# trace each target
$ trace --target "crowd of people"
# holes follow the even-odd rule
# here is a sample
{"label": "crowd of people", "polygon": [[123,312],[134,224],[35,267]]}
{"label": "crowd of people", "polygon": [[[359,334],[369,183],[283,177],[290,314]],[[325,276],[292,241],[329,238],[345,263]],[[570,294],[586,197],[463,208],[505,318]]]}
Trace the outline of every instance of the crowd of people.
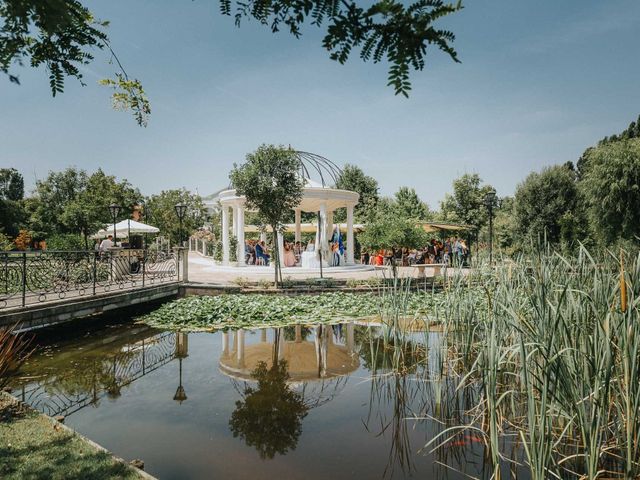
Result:
{"label": "crowd of people", "polygon": [[[245,263],[248,265],[257,265],[268,266],[272,259],[272,254],[271,247],[263,240],[245,240]],[[290,242],[284,242],[284,247],[283,266],[288,267],[303,266],[303,252],[316,252],[315,243],[312,238],[308,243],[304,244],[300,241]],[[331,259],[324,259],[333,266],[337,266],[344,263],[344,245],[339,238],[329,244],[331,255]]]}
{"label": "crowd of people", "polygon": [[363,250],[361,256],[361,263],[365,264],[382,266],[390,264],[395,255],[396,265],[408,266],[424,264],[445,264],[450,265],[454,264],[461,265],[468,263],[469,257],[469,249],[465,240],[459,237],[452,237],[441,241],[433,238],[426,246],[416,249],[410,249],[404,248],[396,250],[395,253],[390,250],[380,250],[371,252]]}

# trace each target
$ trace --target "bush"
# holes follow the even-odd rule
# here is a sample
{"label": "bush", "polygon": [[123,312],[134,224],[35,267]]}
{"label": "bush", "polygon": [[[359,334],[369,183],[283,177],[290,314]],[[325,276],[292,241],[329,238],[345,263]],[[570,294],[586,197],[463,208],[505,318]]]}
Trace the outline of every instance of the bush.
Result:
{"label": "bush", "polygon": [[52,236],[47,239],[47,248],[51,250],[59,250],[63,251],[76,250],[85,250],[85,244],[83,240],[79,235],[75,234],[57,234]]}
{"label": "bush", "polygon": [[14,245],[10,238],[6,235],[0,232],[0,251],[9,251],[13,249]]}

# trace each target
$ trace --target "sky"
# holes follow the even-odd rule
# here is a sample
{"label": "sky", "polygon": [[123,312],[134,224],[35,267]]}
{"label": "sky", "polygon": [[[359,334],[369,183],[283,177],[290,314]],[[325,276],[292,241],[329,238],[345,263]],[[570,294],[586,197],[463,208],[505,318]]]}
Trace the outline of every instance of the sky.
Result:
{"label": "sky", "polygon": [[456,64],[436,48],[428,52],[426,70],[412,73],[413,91],[408,99],[396,95],[387,84],[387,65],[362,62],[356,54],[343,66],[331,60],[321,45],[323,30],[307,24],[299,40],[284,32],[276,34],[253,21],[236,28],[232,18],[220,15],[218,0],[101,0],[84,1],[97,18],[111,21],[108,31],[113,48],[130,76],[141,80],[150,99],[152,112],[148,128],[139,128],[130,114],[111,109],[110,91],[96,82],[116,72],[106,53],[98,51],[94,62],[83,70],[87,87],[69,78],[64,94],[51,98],[46,71],[16,67],[22,84],[18,87],[0,76],[0,167],[16,167],[24,176],[27,190],[50,171],[76,166],[92,172],[98,168],[134,184],[146,195],[181,186],[206,195],[228,185],[228,171],[262,143],[284,144],[327,157],[339,165],[356,164],[379,181],[381,193],[390,196],[401,186],[413,187],[433,209],[451,188],[452,180],[465,173],[477,173],[501,195],[510,195],[530,171],[577,158],[588,147],[606,135],[621,132],[640,112],[640,62],[636,44],[640,29],[640,3],[636,0],[585,0],[559,1],[466,0],[464,9],[437,24],[456,33],[455,47],[462,63]]}

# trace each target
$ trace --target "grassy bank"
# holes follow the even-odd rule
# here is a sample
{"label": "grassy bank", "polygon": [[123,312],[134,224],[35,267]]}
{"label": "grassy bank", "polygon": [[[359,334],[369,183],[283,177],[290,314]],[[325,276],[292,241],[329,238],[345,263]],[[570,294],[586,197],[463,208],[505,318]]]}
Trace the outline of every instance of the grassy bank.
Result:
{"label": "grassy bank", "polygon": [[111,455],[98,449],[94,445],[48,418],[18,403],[8,395],[0,393],[0,479],[86,479],[138,479],[143,477],[136,469],[118,461]]}

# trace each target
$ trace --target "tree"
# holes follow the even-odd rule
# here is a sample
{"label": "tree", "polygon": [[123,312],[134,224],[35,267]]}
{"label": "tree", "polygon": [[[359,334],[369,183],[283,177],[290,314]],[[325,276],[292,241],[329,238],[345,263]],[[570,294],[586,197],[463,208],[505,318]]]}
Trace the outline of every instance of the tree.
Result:
{"label": "tree", "polygon": [[390,215],[386,212],[382,210],[378,210],[377,214],[371,221],[367,223],[366,229],[360,235],[360,242],[362,246],[370,250],[391,250],[393,254],[392,263],[392,269],[394,277],[398,276],[395,262],[395,254],[399,249],[406,248],[416,248],[426,246],[429,240],[426,233],[422,227],[416,224],[415,219],[399,216],[401,215]]}
{"label": "tree", "polygon": [[521,241],[545,237],[548,242],[570,245],[577,240],[584,240],[586,233],[582,228],[585,224],[584,213],[580,203],[576,178],[576,173],[564,164],[545,168],[539,173],[533,172],[517,187],[514,200],[514,219],[516,232]]}
{"label": "tree", "polygon": [[15,168],[4,168],[0,170],[0,231],[12,237],[17,236],[26,219],[26,214],[23,201],[24,193],[24,181],[22,176]]}
{"label": "tree", "polygon": [[258,220],[261,228],[270,227],[274,233],[275,282],[277,287],[280,271],[280,265],[278,247],[278,235],[284,232],[284,222],[288,213],[300,204],[303,195],[304,181],[298,173],[299,167],[299,160],[292,149],[281,146],[277,147],[273,145],[261,145],[255,152],[247,154],[245,163],[239,167],[235,164],[230,174],[231,184],[236,190],[237,194],[245,196],[247,206],[258,211]]}
{"label": "tree", "polygon": [[488,213],[484,201],[485,195],[490,191],[496,191],[493,187],[487,184],[481,186],[482,180],[478,174],[465,174],[453,181],[453,194],[447,194],[441,204],[441,212],[444,220],[452,221],[462,223],[468,225],[475,225],[478,230],[486,224],[488,219]]}
{"label": "tree", "polygon": [[400,216],[417,220],[427,220],[429,216],[429,209],[426,203],[421,200],[413,188],[405,187],[401,187],[395,194],[395,198],[394,207],[396,211]]}
{"label": "tree", "polygon": [[[180,235],[188,237],[191,233],[203,225],[206,218],[206,211],[204,205],[200,196],[183,188],[163,191],[159,194],[153,195],[146,200],[145,205],[145,213],[147,222],[160,229],[161,234],[168,237],[172,243],[176,245],[180,243]],[[187,213],[183,220],[183,232],[180,232],[180,224],[175,209],[175,204],[182,203],[187,206]]]}
{"label": "tree", "polygon": [[[379,189],[377,180],[370,176],[365,175],[362,169],[357,166],[346,164],[336,182],[336,188],[346,190],[357,192],[360,196],[359,201],[354,210],[354,216],[357,221],[365,221],[372,211],[375,211],[379,196]],[[346,217],[346,213],[345,209],[338,209],[335,214],[335,221],[340,222],[344,221]]]}
{"label": "tree", "polygon": [[[359,49],[361,60],[389,64],[388,84],[394,88],[396,94],[407,96],[411,88],[409,77],[410,70],[424,70],[426,53],[435,47],[447,54],[453,61],[460,62],[452,45],[456,36],[449,30],[436,28],[435,22],[462,9],[461,0],[454,4],[439,0],[419,0],[408,6],[397,0],[380,0],[365,8],[358,6],[355,0],[331,1],[315,0],[220,0],[222,15],[234,15],[238,27],[243,17],[253,18],[277,33],[283,25],[296,38],[301,37],[303,25],[308,22],[317,27],[327,24],[323,44],[332,59],[342,64],[346,62],[353,50]],[[101,83],[115,89],[113,96],[114,107],[131,109],[139,125],[146,125],[150,110],[147,98],[140,82],[130,78],[112,49],[106,31],[109,22],[96,20],[89,10],[78,0],[0,0],[0,71],[6,74],[11,82],[19,84],[19,77],[9,70],[15,65],[29,64],[33,67],[43,66],[48,70],[50,88],[54,96],[63,92],[65,79],[69,77],[77,78],[84,86],[81,66],[92,63],[94,48],[108,50],[118,69],[113,79],[105,79]]]}
{"label": "tree", "polygon": [[589,152],[582,178],[580,185],[580,190],[585,200],[590,221],[597,238],[605,242],[612,242],[619,239],[636,240],[640,237],[640,138],[603,144],[594,148]]}
{"label": "tree", "polygon": [[53,234],[61,234],[74,233],[82,236],[88,248],[88,236],[113,221],[108,207],[113,201],[122,207],[118,220],[130,218],[132,207],[141,201],[143,195],[125,179],[118,182],[114,176],[107,175],[100,169],[89,176],[86,171],[70,167],[61,172],[50,172],[46,179],[37,182],[35,196],[26,203],[31,213],[31,228],[36,239],[41,239]]}

